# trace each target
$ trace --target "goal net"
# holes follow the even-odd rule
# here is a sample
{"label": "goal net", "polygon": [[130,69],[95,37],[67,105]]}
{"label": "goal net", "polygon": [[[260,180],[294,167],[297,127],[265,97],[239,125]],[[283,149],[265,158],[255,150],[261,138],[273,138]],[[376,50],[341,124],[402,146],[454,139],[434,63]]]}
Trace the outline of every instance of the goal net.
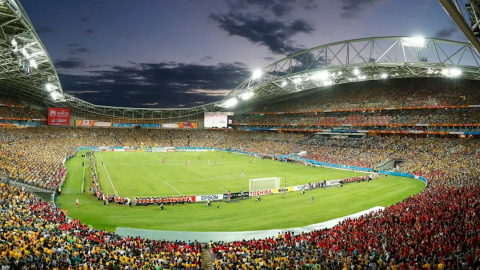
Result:
{"label": "goal net", "polygon": [[279,177],[271,177],[269,178],[268,178],[249,179],[249,191],[255,191],[271,189],[280,188],[280,184],[281,178]]}

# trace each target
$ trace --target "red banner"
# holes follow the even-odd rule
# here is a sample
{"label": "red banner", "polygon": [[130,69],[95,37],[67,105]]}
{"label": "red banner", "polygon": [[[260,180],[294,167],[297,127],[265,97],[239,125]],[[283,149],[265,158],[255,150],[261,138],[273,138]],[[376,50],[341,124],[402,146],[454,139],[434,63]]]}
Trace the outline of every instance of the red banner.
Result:
{"label": "red banner", "polygon": [[76,126],[95,126],[95,121],[93,120],[76,120]]}
{"label": "red banner", "polygon": [[51,126],[69,126],[70,124],[70,109],[68,108],[48,108],[48,125]]}
{"label": "red banner", "polygon": [[183,128],[188,129],[188,128],[195,129],[198,127],[197,122],[179,122],[179,128]]}

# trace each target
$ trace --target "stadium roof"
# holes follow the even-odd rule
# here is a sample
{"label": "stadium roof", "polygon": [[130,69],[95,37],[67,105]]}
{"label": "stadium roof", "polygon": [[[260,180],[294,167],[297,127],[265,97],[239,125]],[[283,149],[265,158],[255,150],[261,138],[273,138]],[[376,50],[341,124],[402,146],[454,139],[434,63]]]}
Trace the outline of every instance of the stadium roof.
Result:
{"label": "stadium roof", "polygon": [[391,78],[446,77],[480,80],[480,55],[470,43],[419,37],[376,37],[350,40],[327,44],[300,52],[273,63],[262,69],[254,72],[251,77],[242,83],[224,99],[222,105],[227,108],[263,101],[274,97],[316,88],[328,87],[332,85],[339,84],[373,80],[387,80]]}
{"label": "stadium roof", "polygon": [[274,96],[279,96],[315,88],[328,87],[333,84],[372,80],[383,80],[392,78],[439,77],[456,77],[476,80],[480,79],[480,56],[470,43],[443,40],[406,37],[385,37],[350,40],[323,45],[289,56],[255,72],[252,77],[243,82],[222,101],[189,108],[171,109],[110,107],[93,104],[64,93],[54,66],[25,11],[18,0],[0,0],[0,56],[3,60],[0,64],[0,89],[14,94],[26,100],[51,106],[68,107],[74,110],[106,117],[118,118],[163,119],[192,116],[208,111],[229,110],[238,104],[242,105],[266,100]]}
{"label": "stadium roof", "polygon": [[46,50],[35,31],[33,26],[21,4],[15,0],[0,0],[0,87],[4,91],[13,93],[27,100],[34,100],[43,102],[50,104],[60,101],[63,97],[63,91],[53,64]]}

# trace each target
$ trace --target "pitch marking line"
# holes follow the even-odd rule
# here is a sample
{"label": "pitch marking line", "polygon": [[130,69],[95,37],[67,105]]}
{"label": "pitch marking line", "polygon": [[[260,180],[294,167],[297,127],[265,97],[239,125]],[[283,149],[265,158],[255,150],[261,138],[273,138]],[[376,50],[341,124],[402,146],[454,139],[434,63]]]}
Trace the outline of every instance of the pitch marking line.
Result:
{"label": "pitch marking line", "polygon": [[102,163],[104,167],[110,182],[112,187],[114,191],[116,196],[118,197],[118,193],[116,191],[112,181],[110,177],[107,169],[105,165],[102,157],[100,152],[99,151],[99,155],[102,161]]}
{"label": "pitch marking line", "polygon": [[221,187],[218,188],[226,192],[227,192],[229,191]]}
{"label": "pitch marking line", "polygon": [[162,181],[171,188],[178,193],[183,196],[183,194],[181,193],[176,189],[169,184],[165,181]]}

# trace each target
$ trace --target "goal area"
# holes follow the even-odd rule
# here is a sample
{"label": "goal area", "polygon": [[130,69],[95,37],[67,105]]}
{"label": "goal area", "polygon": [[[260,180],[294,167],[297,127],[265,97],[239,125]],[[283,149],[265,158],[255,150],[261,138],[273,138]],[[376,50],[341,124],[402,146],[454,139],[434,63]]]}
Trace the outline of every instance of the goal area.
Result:
{"label": "goal area", "polygon": [[255,191],[271,189],[276,189],[280,188],[281,177],[271,177],[269,178],[265,178],[249,179],[249,191]]}

